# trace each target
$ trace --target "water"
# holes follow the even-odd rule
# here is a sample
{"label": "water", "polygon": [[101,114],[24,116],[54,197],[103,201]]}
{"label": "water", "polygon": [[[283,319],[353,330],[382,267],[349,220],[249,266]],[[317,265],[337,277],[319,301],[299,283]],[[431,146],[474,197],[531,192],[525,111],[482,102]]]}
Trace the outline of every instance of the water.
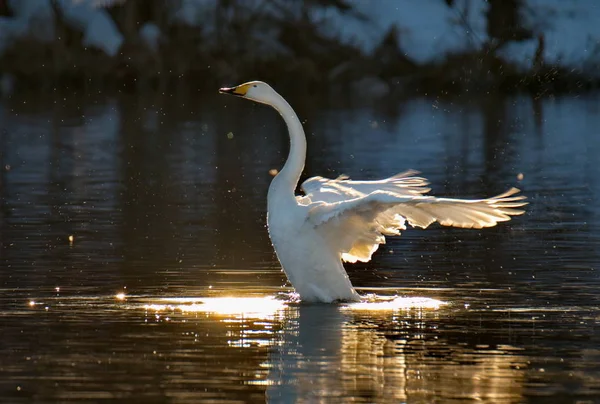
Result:
{"label": "water", "polygon": [[599,157],[600,94],[540,100],[490,97],[466,102],[421,97],[394,105],[353,106],[292,99],[306,126],[310,152],[305,174],[374,179],[415,167],[431,180],[434,195],[483,197],[518,185],[530,199],[526,215],[488,230],[411,229],[382,247],[369,264],[347,265],[349,276],[367,300],[359,305],[302,305],[295,300],[272,252],[265,226],[265,201],[270,169],[280,168],[288,150],[282,121],[266,107],[225,97],[126,97],[13,99],[0,105],[0,200],[0,331],[0,396],[4,402],[317,402],[550,402],[600,402],[600,178]]}

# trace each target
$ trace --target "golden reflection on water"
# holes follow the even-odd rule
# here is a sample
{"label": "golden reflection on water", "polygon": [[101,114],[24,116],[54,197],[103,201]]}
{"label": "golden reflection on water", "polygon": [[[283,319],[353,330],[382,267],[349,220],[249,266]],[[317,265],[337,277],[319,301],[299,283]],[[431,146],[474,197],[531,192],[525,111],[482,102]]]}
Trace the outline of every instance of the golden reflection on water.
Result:
{"label": "golden reflection on water", "polygon": [[434,299],[422,297],[400,297],[388,299],[383,298],[379,298],[375,296],[372,301],[364,301],[362,302],[349,304],[345,309],[360,311],[388,311],[401,310],[406,311],[416,309],[429,309],[436,310],[448,303]]}
{"label": "golden reflection on water", "polygon": [[461,341],[448,341],[437,329],[441,316],[450,315],[437,310],[446,303],[430,299],[401,299],[384,302],[364,302],[340,307],[297,306],[289,309],[277,349],[272,351],[265,365],[270,369],[267,396],[272,401],[293,402],[301,399],[307,402],[328,402],[335,397],[347,397],[360,402],[426,402],[456,400],[472,400],[494,402],[519,402],[523,396],[526,360],[515,347],[505,345],[494,348],[473,346]]}
{"label": "golden reflection on water", "polygon": [[203,298],[172,298],[160,299],[158,303],[146,304],[144,308],[155,312],[172,311],[179,311],[183,313],[205,313],[218,316],[240,316],[248,318],[270,319],[275,316],[287,306],[286,302],[271,296],[265,297],[225,297]]}
{"label": "golden reflection on water", "polygon": [[526,366],[526,359],[517,355],[509,346],[507,350],[471,350],[457,344],[435,339],[428,339],[425,335],[416,333],[405,338],[395,339],[384,336],[373,330],[355,325],[343,328],[340,367],[344,376],[340,381],[346,395],[367,394],[379,401],[418,401],[429,402],[434,399],[449,400],[454,399],[499,402],[508,402],[519,401],[523,392],[524,373],[518,369]]}
{"label": "golden reflection on water", "polygon": [[468,400],[496,402],[519,402],[523,397],[527,361],[518,348],[510,345],[474,345],[460,339],[448,340],[447,334],[438,332],[440,319],[452,315],[451,305],[439,300],[427,298],[391,298],[372,296],[360,303],[332,305],[302,304],[272,296],[252,297],[171,298],[154,300],[144,305],[144,309],[155,314],[178,313],[183,316],[203,314],[202,318],[213,319],[215,326],[222,327],[227,338],[224,347],[247,350],[268,348],[262,361],[256,363],[256,377],[246,380],[246,384],[265,387],[268,401],[283,402],[330,402],[332,398],[350,398],[359,402],[386,402]]}
{"label": "golden reflection on water", "polygon": [[[287,308],[291,302],[271,296],[263,297],[222,297],[200,298],[162,298],[156,303],[145,304],[144,308],[155,312],[172,311],[179,311],[183,313],[208,313],[221,316],[236,315],[255,318],[271,318]],[[341,310],[362,311],[391,311],[400,310],[404,311],[416,309],[430,309],[435,310],[448,303],[439,300],[420,297],[413,297],[385,298],[374,296],[369,296],[369,300],[356,303],[342,304],[338,306]],[[119,300],[125,300],[125,294],[119,294],[115,296]]]}

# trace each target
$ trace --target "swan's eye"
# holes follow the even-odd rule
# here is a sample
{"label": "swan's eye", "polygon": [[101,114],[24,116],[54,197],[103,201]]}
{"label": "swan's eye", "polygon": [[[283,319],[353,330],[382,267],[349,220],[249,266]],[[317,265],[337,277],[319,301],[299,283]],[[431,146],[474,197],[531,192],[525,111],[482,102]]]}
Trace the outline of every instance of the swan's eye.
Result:
{"label": "swan's eye", "polygon": [[254,88],[258,87],[256,86],[258,85],[253,85]]}

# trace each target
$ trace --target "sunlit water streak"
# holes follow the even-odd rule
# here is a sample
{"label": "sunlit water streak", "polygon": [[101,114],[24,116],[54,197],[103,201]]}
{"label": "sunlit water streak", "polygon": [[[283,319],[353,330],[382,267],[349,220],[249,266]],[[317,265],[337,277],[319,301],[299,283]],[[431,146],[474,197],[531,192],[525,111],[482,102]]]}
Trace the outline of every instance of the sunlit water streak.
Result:
{"label": "sunlit water streak", "polygon": [[[297,299],[286,301],[279,299],[275,296],[265,297],[224,297],[202,298],[163,298],[157,299],[156,303],[144,304],[144,309],[158,312],[178,310],[183,313],[209,313],[217,315],[232,315],[237,314],[254,317],[271,316],[283,310],[291,304],[299,304]],[[436,309],[448,303],[434,299],[422,297],[395,297],[370,295],[361,302],[353,303],[340,303],[341,309],[350,310],[361,310],[386,311],[420,309]]]}
{"label": "sunlit water streak", "polygon": [[266,297],[242,297],[238,298],[234,297],[192,298],[163,298],[157,299],[156,303],[144,304],[143,308],[154,312],[173,311],[178,311],[182,313],[205,313],[217,316],[232,316],[237,315],[248,318],[260,318],[269,319],[274,317],[279,312],[287,307],[287,303],[272,296]]}

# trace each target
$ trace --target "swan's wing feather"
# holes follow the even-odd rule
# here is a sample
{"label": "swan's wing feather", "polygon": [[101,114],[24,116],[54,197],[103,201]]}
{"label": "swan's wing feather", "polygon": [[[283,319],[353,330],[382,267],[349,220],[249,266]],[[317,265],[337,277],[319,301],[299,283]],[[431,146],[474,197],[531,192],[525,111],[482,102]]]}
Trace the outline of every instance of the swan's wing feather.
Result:
{"label": "swan's wing feather", "polygon": [[309,210],[309,220],[325,241],[329,243],[332,250],[338,252],[343,260],[349,262],[361,261],[368,262],[381,243],[385,243],[385,235],[400,235],[399,229],[404,229],[404,218],[392,212],[388,212],[389,208],[403,201],[409,201],[410,197],[396,195],[392,193],[381,191],[377,191],[368,195],[348,200],[332,203],[320,202]]}
{"label": "swan's wing feather", "polygon": [[377,191],[391,192],[397,195],[421,195],[429,192],[428,181],[424,178],[415,176],[418,172],[410,170],[385,179],[372,181],[354,181],[345,176],[341,176],[335,179],[329,179],[318,176],[307,179],[301,186],[304,193],[311,198],[312,201],[320,201],[330,203],[338,202],[353,199],[367,195]]}
{"label": "swan's wing feather", "polygon": [[511,216],[523,214],[524,210],[516,209],[525,205],[524,196],[514,196],[520,190],[513,188],[503,194],[487,199],[467,200],[421,196],[399,195],[384,191],[376,191],[361,197],[333,203],[318,203],[309,211],[309,220],[324,236],[341,255],[342,259],[352,262],[361,261],[369,261],[373,252],[377,250],[379,244],[385,243],[385,235],[398,235],[400,230],[405,229],[405,218],[411,226],[425,228],[434,222],[447,226],[466,228],[479,228],[495,226],[499,222],[510,220]]}
{"label": "swan's wing feather", "polygon": [[524,214],[524,210],[516,209],[527,205],[526,197],[521,195],[515,196],[520,191],[516,188],[512,188],[504,193],[487,199],[469,200],[430,197],[414,198],[409,204],[400,204],[392,208],[394,212],[405,217],[411,226],[425,228],[433,222],[437,222],[444,226],[448,226],[464,228],[476,228],[493,227],[499,222],[508,221],[512,216]]}

